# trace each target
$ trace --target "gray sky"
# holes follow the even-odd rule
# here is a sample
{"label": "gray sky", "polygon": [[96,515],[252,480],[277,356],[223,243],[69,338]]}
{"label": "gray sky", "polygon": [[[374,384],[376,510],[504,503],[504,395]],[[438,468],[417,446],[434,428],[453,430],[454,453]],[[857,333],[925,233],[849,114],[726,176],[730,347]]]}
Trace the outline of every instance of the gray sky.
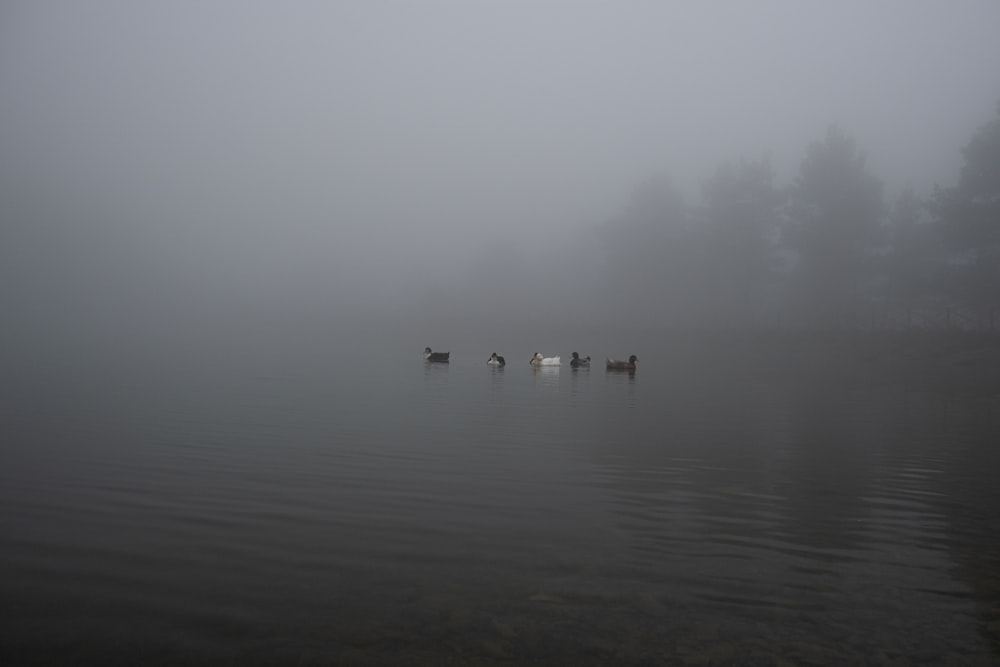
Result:
{"label": "gray sky", "polygon": [[957,179],[961,146],[993,115],[1000,93],[1000,4],[994,0],[850,2],[145,2],[93,0],[88,2],[5,2],[0,13],[0,170],[15,182],[112,207],[162,252],[231,268],[236,281],[255,275],[362,276],[375,283],[388,266],[417,273],[467,261],[490,238],[518,246],[593,225],[621,212],[634,185],[653,172],[666,173],[694,200],[698,186],[722,161],[771,155],[780,185],[793,178],[806,147],[835,122],[855,138],[891,195],[906,183],[922,192]]}

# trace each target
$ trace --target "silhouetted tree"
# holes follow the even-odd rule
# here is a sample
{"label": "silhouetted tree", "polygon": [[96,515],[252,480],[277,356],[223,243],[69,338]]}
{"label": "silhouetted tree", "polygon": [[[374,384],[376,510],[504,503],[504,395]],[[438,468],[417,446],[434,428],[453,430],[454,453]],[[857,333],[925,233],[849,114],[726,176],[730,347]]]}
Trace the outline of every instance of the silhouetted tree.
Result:
{"label": "silhouetted tree", "polygon": [[899,195],[893,205],[889,217],[890,231],[894,239],[904,235],[921,223],[924,204],[911,187],[906,187]]}
{"label": "silhouetted tree", "polygon": [[965,162],[962,168],[957,186],[949,188],[936,188],[929,209],[938,222],[942,224],[947,238],[954,247],[973,250],[990,247],[1000,242],[1000,105],[998,105],[998,117],[978,129],[962,151]]}
{"label": "silhouetted tree", "polygon": [[705,205],[703,210],[708,258],[704,265],[706,298],[724,314],[735,315],[744,320],[754,315],[753,309],[758,306],[767,282],[774,272],[776,261],[771,234],[778,223],[778,210],[782,195],[773,184],[774,174],[768,159],[722,164],[702,188]]}
{"label": "silhouetted tree", "polygon": [[924,218],[925,202],[910,188],[906,188],[900,194],[893,205],[889,217],[889,235],[890,249],[885,266],[888,287],[886,295],[893,305],[909,308],[920,306],[939,293],[940,289],[936,283],[940,278],[942,259],[941,249],[932,227]]}
{"label": "silhouetted tree", "polygon": [[837,127],[831,127],[823,140],[810,145],[795,181],[790,188],[789,219],[785,240],[799,255],[795,274],[797,290],[804,299],[804,304],[808,310],[828,321],[840,321],[858,303],[869,267],[865,260],[865,250],[875,240],[883,206],[881,181],[866,170],[864,155],[857,149],[853,140]]}
{"label": "silhouetted tree", "polygon": [[997,305],[997,287],[1000,283],[1000,105],[998,105],[998,116],[977,130],[962,152],[964,163],[957,186],[947,188],[936,188],[928,208],[948,245],[960,254],[953,258],[949,279],[952,298],[961,303],[977,307]]}
{"label": "silhouetted tree", "polygon": [[600,230],[605,259],[604,272],[605,306],[609,314],[626,317],[637,323],[662,323],[664,318],[678,313],[690,299],[690,262],[683,249],[689,235],[689,221],[682,196],[666,177],[656,176],[637,186],[623,215],[606,223]]}

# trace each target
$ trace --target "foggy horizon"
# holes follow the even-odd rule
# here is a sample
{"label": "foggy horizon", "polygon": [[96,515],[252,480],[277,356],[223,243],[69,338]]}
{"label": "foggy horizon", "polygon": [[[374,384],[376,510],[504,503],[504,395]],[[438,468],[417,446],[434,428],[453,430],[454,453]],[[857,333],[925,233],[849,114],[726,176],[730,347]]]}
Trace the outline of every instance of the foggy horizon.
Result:
{"label": "foggy horizon", "polygon": [[[686,208],[704,205],[704,186],[724,163],[767,161],[777,190],[793,184],[810,148],[834,126],[853,141],[869,173],[880,180],[886,209],[906,187],[923,197],[958,182],[964,145],[997,114],[1000,5],[972,1],[953,5],[929,2],[845,3],[489,3],[237,3],[138,5],[121,2],[8,3],[0,12],[0,171],[4,225],[5,300],[22,336],[62,318],[125,331],[141,320],[164,326],[180,317],[228,319],[241,311],[298,313],[307,322],[331,322],[346,314],[406,324],[427,337],[453,330],[491,329],[514,339],[535,325],[555,337],[590,326],[597,338],[629,326],[601,316],[610,292],[595,269],[608,261],[600,234],[625,216],[642,184],[659,179],[679,194]],[[644,309],[644,282],[633,307]]]}

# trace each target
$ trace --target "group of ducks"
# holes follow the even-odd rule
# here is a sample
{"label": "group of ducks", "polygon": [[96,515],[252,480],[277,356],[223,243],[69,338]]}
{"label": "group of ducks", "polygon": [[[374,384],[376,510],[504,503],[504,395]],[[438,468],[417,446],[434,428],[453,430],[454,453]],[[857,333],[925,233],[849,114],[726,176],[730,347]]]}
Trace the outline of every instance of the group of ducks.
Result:
{"label": "group of ducks", "polygon": [[[620,370],[635,371],[637,359],[636,355],[631,355],[627,361],[606,359],[606,368],[610,370]],[[541,366],[549,367],[562,365],[560,356],[552,357],[545,357],[536,352],[530,360],[529,364],[536,367]],[[433,352],[429,346],[424,349],[424,359],[429,362],[448,362],[450,358],[450,352]],[[591,366],[591,357],[581,358],[577,352],[572,352],[572,358],[568,364],[573,368],[586,368]],[[492,367],[504,367],[506,363],[504,357],[493,352],[486,363]]]}

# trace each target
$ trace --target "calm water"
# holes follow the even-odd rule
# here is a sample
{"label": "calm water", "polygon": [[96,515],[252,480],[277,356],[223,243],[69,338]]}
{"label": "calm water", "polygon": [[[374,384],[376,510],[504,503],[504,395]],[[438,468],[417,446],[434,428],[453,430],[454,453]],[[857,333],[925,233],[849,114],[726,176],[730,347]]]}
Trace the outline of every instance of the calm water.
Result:
{"label": "calm water", "polygon": [[1000,391],[961,382],[860,372],[790,372],[760,366],[703,371],[676,358],[644,360],[635,376],[592,370],[536,370],[508,349],[506,369],[488,369],[485,356],[455,353],[449,365],[425,365],[416,347],[363,363],[290,353],[282,362],[248,358],[182,363],[83,364],[71,370],[42,362],[19,369],[3,386],[0,484],[0,657],[4,664],[142,663],[281,664],[994,664],[999,660],[1000,456]]}

